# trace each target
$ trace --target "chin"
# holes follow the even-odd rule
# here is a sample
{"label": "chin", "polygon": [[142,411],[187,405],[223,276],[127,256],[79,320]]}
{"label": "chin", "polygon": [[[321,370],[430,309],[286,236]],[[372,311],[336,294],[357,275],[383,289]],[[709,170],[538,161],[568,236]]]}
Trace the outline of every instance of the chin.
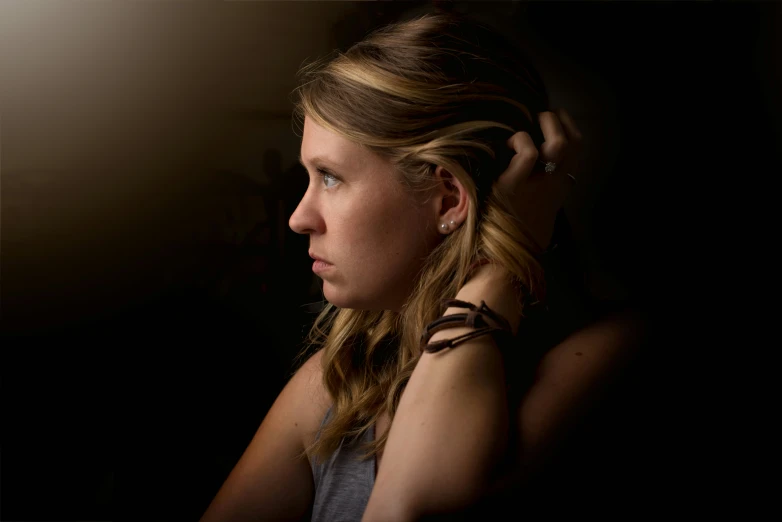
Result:
{"label": "chin", "polygon": [[322,289],[324,297],[331,304],[339,308],[354,308],[354,300],[349,298],[345,293],[334,288],[332,284],[324,280]]}
{"label": "chin", "polygon": [[323,290],[324,298],[330,303],[338,308],[375,311],[391,309],[389,306],[384,306],[380,299],[373,299],[369,296],[365,295],[358,295],[353,293],[336,290],[329,282],[324,281]]}

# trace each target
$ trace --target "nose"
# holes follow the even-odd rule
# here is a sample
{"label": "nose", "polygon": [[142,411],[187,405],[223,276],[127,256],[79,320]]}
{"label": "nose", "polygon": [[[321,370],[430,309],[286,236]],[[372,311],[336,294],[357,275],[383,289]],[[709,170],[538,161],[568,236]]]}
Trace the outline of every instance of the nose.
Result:
{"label": "nose", "polygon": [[289,218],[289,226],[295,233],[302,234],[308,234],[314,231],[317,227],[320,220],[312,203],[308,198],[310,191],[308,189]]}

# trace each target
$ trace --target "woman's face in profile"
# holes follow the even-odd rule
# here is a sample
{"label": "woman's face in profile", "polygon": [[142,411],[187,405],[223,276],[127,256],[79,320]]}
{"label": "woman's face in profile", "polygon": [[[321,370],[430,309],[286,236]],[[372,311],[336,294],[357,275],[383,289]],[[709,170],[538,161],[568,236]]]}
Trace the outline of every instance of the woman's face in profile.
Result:
{"label": "woman's face in profile", "polygon": [[413,281],[425,258],[441,239],[437,229],[435,205],[433,199],[421,205],[402,187],[392,166],[386,159],[316,124],[309,118],[305,118],[301,151],[301,160],[309,175],[309,185],[301,201],[289,219],[289,225],[294,232],[310,235],[310,254],[327,261],[329,265],[315,273],[323,279],[324,298],[339,308],[380,310],[384,309],[399,310],[412,288]]}

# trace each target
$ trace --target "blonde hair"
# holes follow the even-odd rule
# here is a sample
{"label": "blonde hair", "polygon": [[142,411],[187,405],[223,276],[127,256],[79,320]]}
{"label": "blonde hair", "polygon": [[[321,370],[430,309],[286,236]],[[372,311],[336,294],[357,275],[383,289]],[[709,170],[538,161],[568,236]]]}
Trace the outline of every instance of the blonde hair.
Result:
{"label": "blonde hair", "polygon": [[[486,256],[506,268],[526,293],[541,299],[545,289],[542,268],[532,253],[536,249],[520,222],[512,215],[504,195],[493,189],[492,182],[505,170],[513,153],[505,142],[518,130],[528,131],[539,146],[541,136],[536,114],[547,109],[547,96],[538,75],[500,36],[483,26],[454,14],[429,14],[381,28],[343,53],[304,66],[300,72],[302,80],[296,91],[295,116],[297,123],[306,118],[388,159],[398,172],[399,182],[414,196],[427,191],[435,182],[434,169],[441,165],[462,183],[469,195],[470,207],[466,221],[433,249],[418,274],[415,287],[400,311],[339,309],[328,303],[315,320],[298,360],[322,348],[323,383],[333,401],[331,422],[324,426],[319,438],[304,451],[312,458],[326,460],[344,440],[351,442],[363,436],[385,411],[393,419],[403,391],[420,356],[419,343],[423,328],[442,314],[441,299],[456,296],[473,261]],[[371,458],[386,444],[387,434],[364,446],[363,460]],[[524,306],[520,292],[519,309]]]}

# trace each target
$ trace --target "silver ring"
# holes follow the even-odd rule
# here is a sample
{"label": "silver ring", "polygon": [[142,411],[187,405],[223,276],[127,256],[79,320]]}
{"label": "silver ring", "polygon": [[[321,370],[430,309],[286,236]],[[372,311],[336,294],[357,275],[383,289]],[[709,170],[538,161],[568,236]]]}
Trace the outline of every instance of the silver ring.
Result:
{"label": "silver ring", "polygon": [[570,173],[566,173],[566,174],[572,181],[574,185],[578,182],[577,181],[575,177],[571,174]]}
{"label": "silver ring", "polygon": [[554,172],[557,166],[556,163],[552,162],[548,161],[550,162],[545,162],[544,167],[544,169],[547,174],[550,173]]}

